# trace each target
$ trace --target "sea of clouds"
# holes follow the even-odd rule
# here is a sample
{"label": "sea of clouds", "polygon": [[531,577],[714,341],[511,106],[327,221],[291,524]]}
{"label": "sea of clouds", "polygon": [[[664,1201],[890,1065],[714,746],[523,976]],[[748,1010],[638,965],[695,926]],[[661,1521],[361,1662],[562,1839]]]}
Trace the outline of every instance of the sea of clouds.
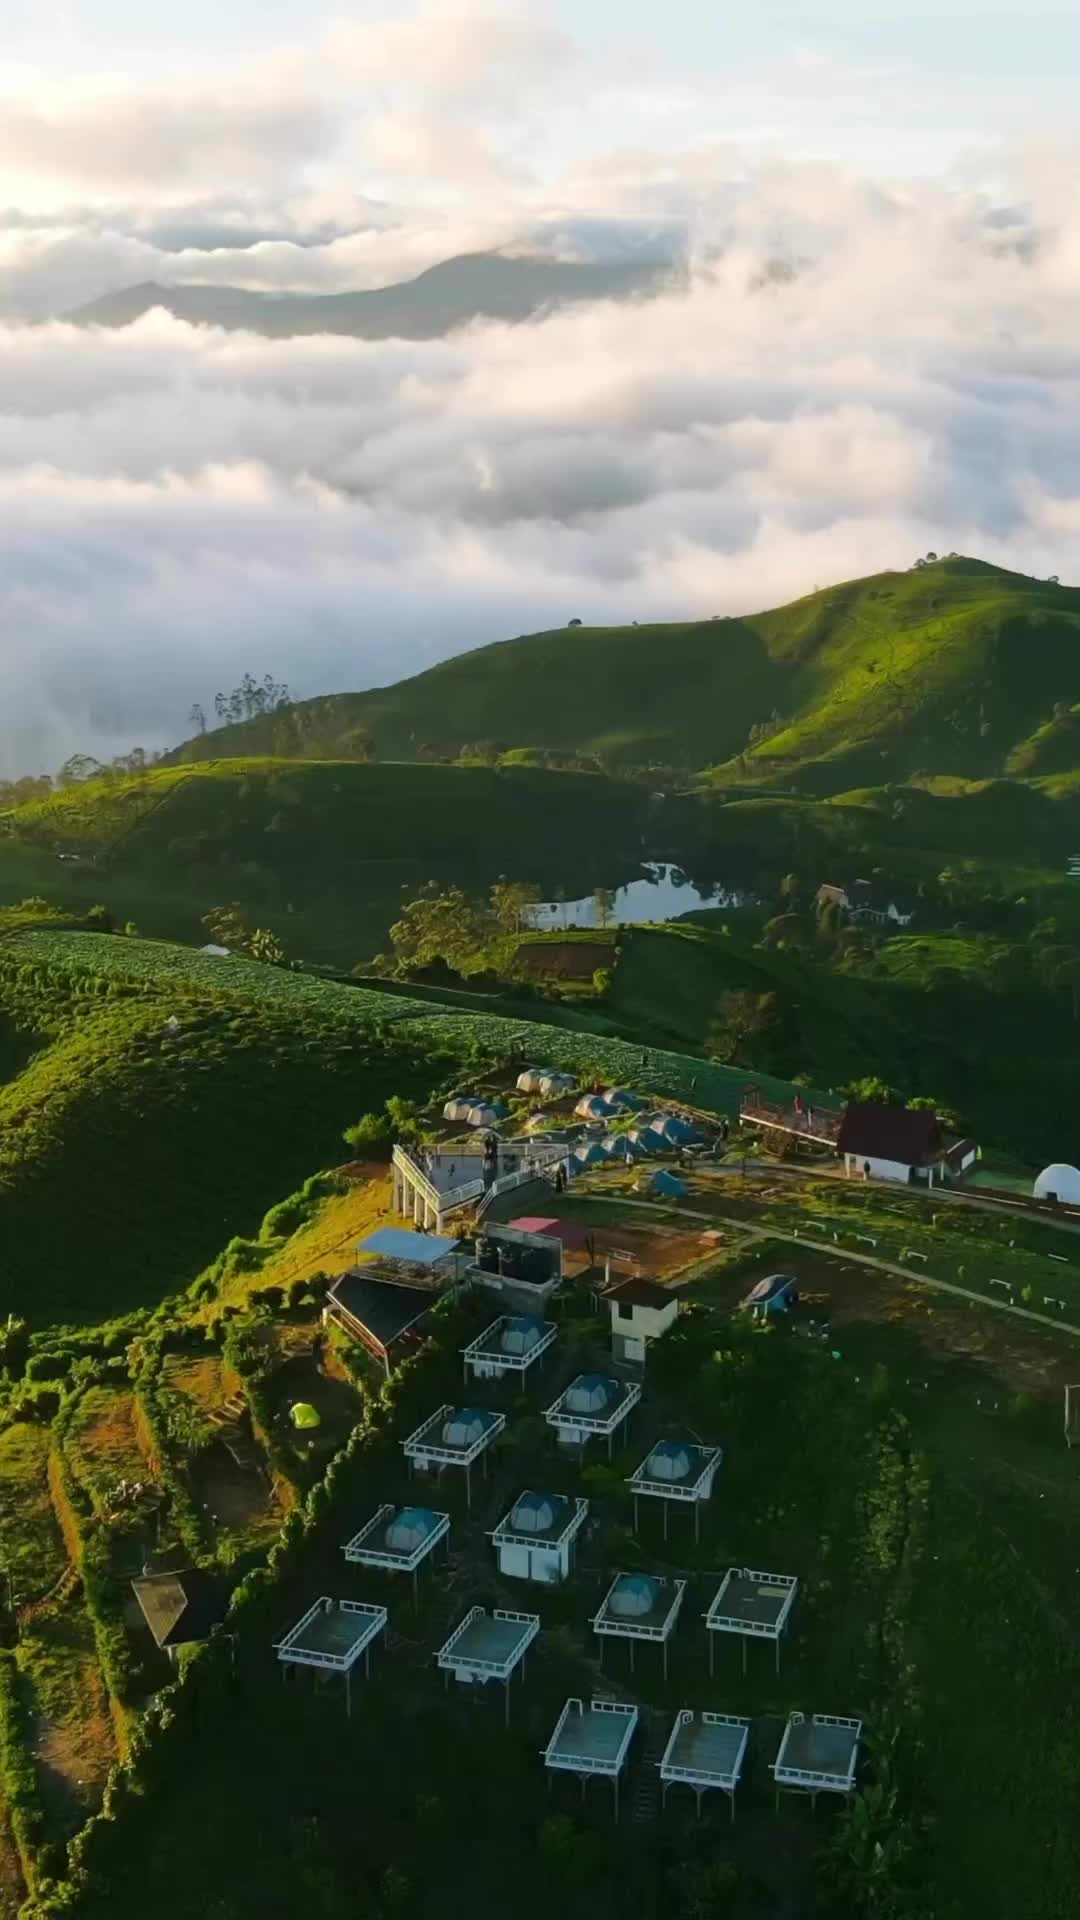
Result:
{"label": "sea of clouds", "polygon": [[[890,179],[728,140],[721,102],[714,139],[606,148],[594,115],[589,152],[574,149],[589,102],[641,83],[631,74],[598,77],[559,32],[521,16],[452,15],[326,32],[314,52],[283,48],[244,87],[81,85],[42,100],[40,85],[0,92],[0,536],[0,775],[56,766],[68,753],[163,747],[185,734],[187,709],[250,671],[275,674],[300,695],[388,682],[460,649],[548,625],[704,615],[773,605],[829,582],[952,549],[1070,580],[1080,524],[1080,203],[1072,155],[1027,147],[948,174]],[[388,283],[460,251],[493,244],[603,259],[662,245],[690,262],[689,287],[643,302],[569,310],[515,328],[484,323],[442,341],[275,340],[187,327],[158,310],[121,332],[79,331],[60,316],[111,288],[150,279],[326,291]]]}

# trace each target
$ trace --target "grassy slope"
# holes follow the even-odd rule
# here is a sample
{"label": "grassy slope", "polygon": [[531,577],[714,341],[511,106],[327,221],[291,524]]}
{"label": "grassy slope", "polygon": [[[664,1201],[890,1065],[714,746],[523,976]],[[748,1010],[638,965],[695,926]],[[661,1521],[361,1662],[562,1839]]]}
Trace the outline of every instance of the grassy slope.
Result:
{"label": "grassy slope", "polygon": [[641,789],[600,776],[524,769],[263,760],[155,770],[145,778],[87,783],[6,815],[0,825],[0,899],[44,891],[87,907],[105,897],[118,915],[155,934],[189,940],[201,938],[200,917],[212,906],[237,899],[259,923],[273,925],[292,950],[299,937],[305,957],[348,966],[379,948],[400,902],[401,890],[437,876],[483,891],[505,870],[574,897],[633,869],[639,855],[649,797]]}
{"label": "grassy slope", "polygon": [[[735,1110],[746,1073],[653,1049],[643,1071],[640,1045],[484,1013],[472,1014],[317,980],[239,960],[219,961],[186,949],[104,934],[24,933],[0,951],[0,1014],[39,1043],[28,1065],[0,1091],[0,1239],[5,1249],[6,1303],[40,1325],[50,1320],[92,1321],[163,1296],[194,1278],[231,1234],[252,1230],[268,1206],[317,1168],[342,1158],[341,1128],[394,1093],[417,1096],[460,1074],[474,1047],[519,1053],[683,1096],[726,1112]],[[174,1015],[180,1024],[176,1037],[165,1026]]]}
{"label": "grassy slope", "polygon": [[899,935],[881,945],[874,975],[850,975],[821,963],[758,950],[698,926],[626,933],[614,990],[614,1010],[649,1027],[666,1045],[701,1046],[720,993],[736,988],[778,993],[787,1018],[779,1053],[767,1057],[782,1076],[805,1071],[816,1084],[835,1087],[873,1071],[911,1095],[925,1093],[953,1106],[982,1141],[1042,1162],[1061,1151],[1061,1115],[1068,1111],[1080,1061],[1080,1029],[1040,993],[994,995],[984,983],[998,943],[987,937]]}
{"label": "grassy slope", "polygon": [[[976,774],[1003,772],[1008,756],[1048,720],[1056,702],[1072,703],[1080,677],[1080,593],[962,558],[914,572],[874,576],[825,590],[781,609],[742,618],[658,626],[562,629],[478,649],[389,688],[308,701],[289,713],[245,723],[188,743],[179,753],[190,761],[220,753],[348,754],[367,735],[381,754],[413,756],[422,744],[446,754],[483,738],[513,749],[528,746],[590,750],[618,759],[719,767],[722,779],[806,777],[820,791],[925,767]],[[752,726],[777,710],[788,725],[750,750],[746,766],[734,764]]]}

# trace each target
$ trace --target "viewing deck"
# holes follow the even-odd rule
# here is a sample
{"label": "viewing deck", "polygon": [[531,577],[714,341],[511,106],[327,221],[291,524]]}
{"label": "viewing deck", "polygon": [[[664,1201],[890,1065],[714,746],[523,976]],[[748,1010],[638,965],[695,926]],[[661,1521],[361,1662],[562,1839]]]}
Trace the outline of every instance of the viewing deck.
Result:
{"label": "viewing deck", "polygon": [[785,1106],[767,1103],[754,1088],[748,1088],[742,1097],[739,1114],[740,1124],[757,1127],[794,1136],[823,1145],[835,1146],[844,1117],[844,1109],[821,1107],[802,1102]]}

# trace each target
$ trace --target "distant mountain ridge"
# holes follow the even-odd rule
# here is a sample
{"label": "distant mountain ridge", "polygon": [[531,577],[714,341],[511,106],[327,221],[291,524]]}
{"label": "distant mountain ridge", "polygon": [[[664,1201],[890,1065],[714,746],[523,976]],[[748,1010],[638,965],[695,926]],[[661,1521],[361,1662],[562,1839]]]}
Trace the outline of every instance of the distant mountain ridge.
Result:
{"label": "distant mountain ridge", "polygon": [[956,556],[917,569],[847,582],[762,614],[685,623],[563,628],[494,644],[459,655],[393,686],[312,699],[193,738],[169,757],[175,762],[254,755],[411,760],[455,756],[469,748],[518,759],[591,754],[612,770],[654,764],[705,772],[733,785],[793,786],[820,795],[900,783],[917,773],[979,778],[1080,779],[1076,705],[1080,698],[1080,591]]}
{"label": "distant mountain ridge", "polygon": [[380,288],[329,294],[254,291],[232,286],[140,284],[111,292],[64,315],[71,324],[115,329],[129,326],[154,308],[163,308],[187,324],[249,331],[278,338],[325,333],[375,340],[387,338],[434,339],[481,318],[521,323],[549,308],[590,301],[644,297],[685,279],[684,272],[667,259],[646,258],[607,264],[566,262],[531,256],[477,253],[457,256],[430,268],[411,279]]}

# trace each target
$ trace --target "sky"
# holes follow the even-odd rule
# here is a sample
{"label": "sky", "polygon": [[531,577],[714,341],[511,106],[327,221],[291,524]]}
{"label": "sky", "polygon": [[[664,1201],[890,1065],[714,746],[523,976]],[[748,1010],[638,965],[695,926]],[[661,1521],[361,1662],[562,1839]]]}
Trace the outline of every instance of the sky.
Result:
{"label": "sky", "polygon": [[[389,682],[464,647],[566,621],[680,617],[769,606],[830,581],[954,549],[1070,580],[1080,516],[1080,176],[1074,75],[1080,70],[1080,0],[1027,5],[948,0],[934,13],[863,0],[551,4],[300,5],[300,0],[191,0],[179,11],[128,0],[0,0],[0,775],[54,767],[70,753],[165,747],[184,735],[188,708],[251,671],[285,679],[297,695]],[[77,332],[62,316],[85,299],[146,279],[327,292],[389,283],[463,250],[496,246],[603,259],[660,242],[690,263],[689,285],[644,304],[556,313],[519,329],[483,324],[443,342],[274,341],[185,327],[159,310],[119,334]]]}

